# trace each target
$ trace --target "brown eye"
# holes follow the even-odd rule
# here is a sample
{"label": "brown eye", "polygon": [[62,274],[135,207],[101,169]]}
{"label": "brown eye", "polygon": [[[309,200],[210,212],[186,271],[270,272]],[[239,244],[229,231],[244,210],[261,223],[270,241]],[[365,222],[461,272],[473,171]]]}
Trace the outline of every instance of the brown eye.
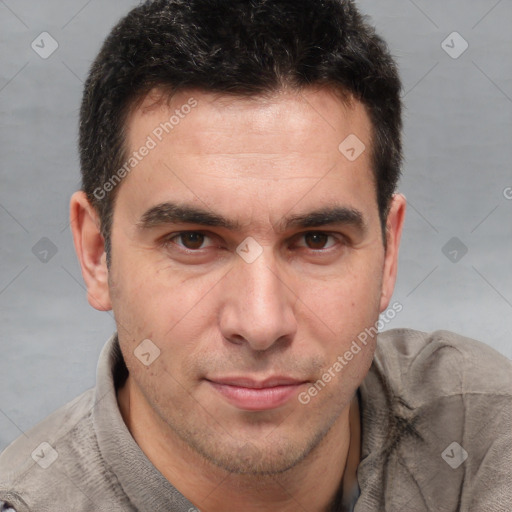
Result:
{"label": "brown eye", "polygon": [[323,249],[327,243],[330,235],[322,233],[308,233],[304,235],[304,239],[308,248],[316,250]]}
{"label": "brown eye", "polygon": [[195,232],[188,232],[180,234],[177,238],[181,240],[183,246],[188,249],[193,250],[200,249],[204,242],[206,238],[204,234]]}

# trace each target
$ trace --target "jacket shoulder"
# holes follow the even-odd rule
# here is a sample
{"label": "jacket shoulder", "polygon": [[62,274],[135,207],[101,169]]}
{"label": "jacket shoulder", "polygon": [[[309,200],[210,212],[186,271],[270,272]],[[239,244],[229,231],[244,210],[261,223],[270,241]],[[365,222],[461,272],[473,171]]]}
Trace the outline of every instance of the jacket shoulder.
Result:
{"label": "jacket shoulder", "polygon": [[421,400],[432,395],[434,387],[440,395],[453,393],[503,395],[512,397],[512,361],[485,343],[472,339],[450,331],[440,330],[428,333],[409,329],[393,329],[379,334],[374,360],[375,366],[379,369],[402,391],[412,399]]}
{"label": "jacket shoulder", "polygon": [[95,399],[94,388],[88,390],[52,413],[42,421],[12,442],[0,455],[0,502],[8,512],[10,508],[17,512],[30,512],[36,504],[38,511],[53,510],[50,506],[46,509],[43,503],[37,501],[36,496],[58,496],[60,484],[55,483],[65,481],[69,468],[61,462],[72,449],[76,441],[77,433],[88,431],[93,434],[92,421],[91,417]]}
{"label": "jacket shoulder", "polygon": [[[510,471],[512,460],[512,436],[509,429],[512,419],[512,361],[484,343],[447,331],[423,332],[406,329],[395,329],[379,334],[372,365],[361,387],[363,428],[363,459],[358,470],[363,484],[360,510],[369,510],[369,503],[381,510],[448,510],[485,510],[489,512],[512,510],[512,489],[510,485]],[[400,482],[400,493],[396,492],[396,482]]]}

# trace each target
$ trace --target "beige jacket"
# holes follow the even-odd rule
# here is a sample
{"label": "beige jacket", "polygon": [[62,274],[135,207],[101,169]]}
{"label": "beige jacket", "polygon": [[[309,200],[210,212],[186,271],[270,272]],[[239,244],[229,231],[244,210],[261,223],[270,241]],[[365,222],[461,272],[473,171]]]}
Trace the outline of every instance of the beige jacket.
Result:
{"label": "beige jacket", "polygon": [[[354,512],[512,512],[512,362],[486,345],[446,331],[427,333],[404,329],[396,329],[380,334],[373,363],[359,390],[362,436],[362,458],[357,471],[359,489],[350,508],[338,507],[339,512],[353,508]],[[132,438],[120,415],[116,398],[115,383],[125,369],[115,333],[105,345],[99,360],[96,388],[87,391],[57,411],[11,444],[0,456],[0,502],[18,512],[71,512],[94,511],[189,512],[197,510],[154,467]]]}

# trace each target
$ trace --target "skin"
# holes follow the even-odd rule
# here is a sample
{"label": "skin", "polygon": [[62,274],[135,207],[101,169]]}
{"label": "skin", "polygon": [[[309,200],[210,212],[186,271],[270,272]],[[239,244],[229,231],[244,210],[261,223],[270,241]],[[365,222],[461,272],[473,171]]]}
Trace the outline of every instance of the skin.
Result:
{"label": "skin", "polygon": [[[395,194],[387,219],[387,250],[384,246],[370,161],[371,126],[365,107],[356,100],[346,103],[326,87],[299,92],[284,90],[271,96],[245,99],[184,90],[165,102],[157,89],[136,106],[128,119],[127,143],[131,152],[143,145],[153,130],[192,97],[199,103],[137,166],[119,186],[112,227],[112,265],[108,270],[97,214],[81,191],[71,198],[72,231],[91,305],[99,310],[114,310],[120,344],[130,375],[118,395],[121,412],[131,434],[157,469],[203,512],[327,510],[342,480],[350,446],[352,480],[359,457],[359,423],[348,420],[358,409],[354,394],[369,370],[375,348],[374,338],[305,406],[298,401],[298,393],[306,390],[347,350],[360,332],[374,325],[389,303],[396,279],[398,251],[405,210],[405,197]],[[231,404],[206,379],[248,375],[260,380],[277,375],[290,376],[304,382],[287,402],[272,410],[246,411]],[[187,223],[161,224],[142,230],[137,227],[145,210],[167,201],[203,208],[241,224],[237,230]],[[282,227],[283,219],[333,205],[361,212],[363,227],[343,222],[305,229],[299,226]],[[338,145],[352,133],[366,144],[366,151],[352,163],[339,152]],[[150,339],[160,350],[160,356],[147,367],[133,353],[143,339]],[[249,236],[262,247],[262,254],[249,264],[235,250]],[[177,236],[184,230],[204,233],[186,238]]]}

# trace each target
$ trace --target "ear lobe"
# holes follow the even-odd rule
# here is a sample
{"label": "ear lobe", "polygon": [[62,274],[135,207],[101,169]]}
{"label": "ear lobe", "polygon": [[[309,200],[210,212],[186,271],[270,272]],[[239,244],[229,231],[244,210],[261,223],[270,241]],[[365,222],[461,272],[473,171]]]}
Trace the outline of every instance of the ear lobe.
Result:
{"label": "ear lobe", "polygon": [[398,261],[399,249],[406,209],[406,199],[404,195],[400,194],[394,194],[391,203],[386,222],[386,228],[387,244],[384,264],[382,290],[381,295],[380,312],[383,312],[388,306],[395,287],[398,267]]}
{"label": "ear lobe", "polygon": [[86,285],[89,305],[100,311],[107,311],[112,309],[108,283],[108,271],[106,263],[106,256],[103,237],[100,231],[100,222],[97,213],[88,200],[86,195],[82,190],[73,194],[70,201],[70,222],[75,249],[82,269],[82,275]]}

